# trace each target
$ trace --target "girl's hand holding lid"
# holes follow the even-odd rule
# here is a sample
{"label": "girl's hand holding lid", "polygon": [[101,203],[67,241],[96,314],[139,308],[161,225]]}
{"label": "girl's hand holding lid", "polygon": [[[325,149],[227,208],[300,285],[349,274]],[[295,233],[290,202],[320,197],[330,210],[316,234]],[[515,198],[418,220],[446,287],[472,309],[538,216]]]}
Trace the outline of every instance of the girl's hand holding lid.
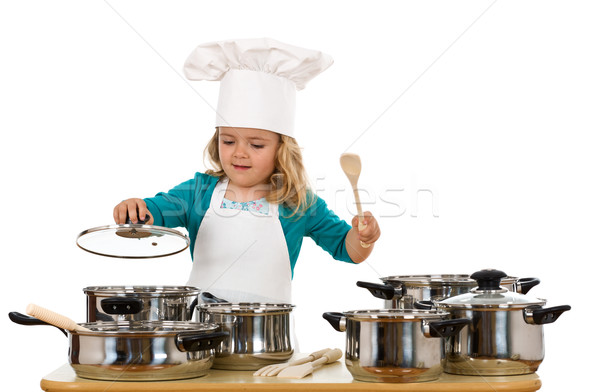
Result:
{"label": "girl's hand holding lid", "polygon": [[[113,216],[116,224],[125,224],[128,218],[130,219],[132,224],[143,223],[152,225],[154,221],[152,214],[149,211],[144,200],[137,198],[130,198],[116,205],[113,211]],[[144,222],[146,216],[149,216],[148,221]]]}

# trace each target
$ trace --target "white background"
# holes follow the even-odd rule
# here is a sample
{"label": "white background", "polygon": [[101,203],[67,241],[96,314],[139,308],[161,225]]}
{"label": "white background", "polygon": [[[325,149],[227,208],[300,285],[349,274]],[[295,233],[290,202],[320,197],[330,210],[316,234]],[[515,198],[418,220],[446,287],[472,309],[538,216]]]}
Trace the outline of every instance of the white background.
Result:
{"label": "white background", "polygon": [[112,207],[124,198],[153,196],[205,170],[202,151],[213,131],[218,84],[185,81],[180,74],[184,59],[198,43],[231,38],[267,37],[332,54],[335,64],[298,93],[297,135],[313,185],[334,211],[349,221],[354,210],[347,181],[338,165],[339,154],[347,151],[361,154],[363,167],[360,183],[365,204],[379,217],[382,235],[367,263],[355,266],[334,261],[308,238],[301,252],[294,278],[294,304],[301,350],[307,353],[327,346],[344,348],[344,337],[321,318],[321,312],[382,307],[382,302],[354,285],[357,280],[375,281],[389,275],[436,273],[469,273],[492,266],[515,276],[538,276],[543,282],[530,293],[549,300],[549,305],[571,304],[573,309],[545,329],[546,357],[539,370],[544,392],[563,390],[593,374],[598,343],[596,298],[600,201],[598,138],[600,97],[599,6],[595,1],[329,1],[268,2],[58,1],[4,1],[0,7],[1,60],[0,64],[1,194],[2,384],[16,390],[38,390],[40,378],[67,362],[67,341],[56,329],[13,325],[5,315],[12,310],[24,312],[27,303],[38,303],[83,322],[85,318],[84,287],[92,285],[145,284],[185,284],[191,265],[189,253],[151,261],[116,260],[88,254],[75,246],[76,235],[86,228],[112,223]]}

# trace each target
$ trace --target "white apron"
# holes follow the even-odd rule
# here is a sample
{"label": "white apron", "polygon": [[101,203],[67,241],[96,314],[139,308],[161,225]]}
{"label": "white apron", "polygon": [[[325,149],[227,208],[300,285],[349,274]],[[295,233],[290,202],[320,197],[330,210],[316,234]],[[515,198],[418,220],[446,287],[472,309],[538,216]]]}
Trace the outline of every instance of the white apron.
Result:
{"label": "white apron", "polygon": [[269,204],[269,216],[255,211],[244,211],[232,209],[220,209],[227,188],[228,180],[218,181],[211,199],[210,206],[200,225],[195,244],[193,256],[193,267],[187,284],[208,292],[231,302],[262,302],[291,304],[291,268],[286,241],[279,219],[278,205]]}

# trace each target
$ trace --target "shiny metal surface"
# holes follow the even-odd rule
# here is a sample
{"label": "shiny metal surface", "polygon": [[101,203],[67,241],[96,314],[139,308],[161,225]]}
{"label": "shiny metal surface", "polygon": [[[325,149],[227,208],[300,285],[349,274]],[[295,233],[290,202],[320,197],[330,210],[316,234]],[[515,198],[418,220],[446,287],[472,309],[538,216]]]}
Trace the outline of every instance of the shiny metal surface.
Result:
{"label": "shiny metal surface", "polygon": [[178,348],[178,336],[194,334],[207,336],[220,328],[214,324],[167,322],[153,322],[133,323],[122,322],[120,323],[87,323],[81,325],[92,330],[91,332],[69,332],[69,362],[79,377],[101,380],[122,381],[142,381],[173,380],[205,376],[213,363],[215,349],[185,352]]}
{"label": "shiny metal surface", "polygon": [[444,371],[448,373],[467,375],[487,375],[492,376],[526,374],[535,372],[544,358],[544,342],[542,325],[532,325],[527,323],[524,318],[525,309],[467,309],[457,308],[451,309],[445,308],[452,313],[453,317],[468,318],[472,320],[472,324],[464,328],[457,336],[449,338],[446,347],[446,355],[447,359],[444,366]]}
{"label": "shiny metal surface", "polygon": [[372,319],[365,319],[357,320],[351,317],[346,319],[346,365],[355,380],[373,382],[417,382],[434,380],[438,378],[442,372],[443,348],[441,338],[426,338],[422,330],[423,321],[419,319],[384,319],[380,320]]}
{"label": "shiny metal surface", "polygon": [[[415,308],[415,301],[432,300],[438,300],[466,293],[477,286],[477,282],[469,277],[467,274],[439,274],[435,275],[415,275],[393,276],[381,278],[384,283],[393,286],[396,290],[396,295],[393,299],[384,301],[384,307],[392,309],[408,309]],[[510,291],[521,292],[521,286],[517,277],[507,277],[501,280],[501,287],[505,288]]]}
{"label": "shiny metal surface", "polygon": [[[82,289],[87,297],[87,322],[106,321],[159,321],[163,320],[170,321],[187,321],[192,319],[192,314],[199,291],[196,287],[186,286],[92,286]],[[106,307],[104,300],[119,299],[125,300],[140,300],[142,304],[139,312],[127,314]]]}
{"label": "shiny metal surface", "polygon": [[282,304],[227,304],[218,304],[202,304],[198,306],[198,319],[202,322],[219,324],[223,331],[229,332],[229,337],[225,339],[217,349],[213,366],[216,369],[239,370],[256,370],[266,365],[286,361],[292,356],[294,352],[290,336],[290,315],[294,305]]}

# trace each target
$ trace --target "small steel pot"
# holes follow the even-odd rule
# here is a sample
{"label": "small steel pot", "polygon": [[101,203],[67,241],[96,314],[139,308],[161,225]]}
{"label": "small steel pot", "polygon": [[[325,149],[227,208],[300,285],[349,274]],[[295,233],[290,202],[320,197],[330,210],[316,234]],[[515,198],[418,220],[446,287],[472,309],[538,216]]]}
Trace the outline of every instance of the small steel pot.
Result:
{"label": "small steel pot", "polygon": [[341,313],[327,312],[322,315],[337,331],[346,332],[346,365],[355,380],[373,382],[383,382],[396,383],[429,381],[437,379],[442,372],[444,355],[443,348],[444,338],[455,335],[470,321],[466,319],[449,320],[449,313],[426,310],[413,310],[388,309],[384,310],[372,310],[352,311]]}
{"label": "small steel pot", "polygon": [[[199,377],[207,374],[213,363],[215,349],[228,334],[218,331],[219,325],[188,322],[166,321],[142,321],[140,322],[103,322],[78,324],[91,331],[64,331],[69,337],[69,362],[78,377],[100,380],[121,381],[143,381],[174,380]],[[45,325],[45,322],[13,311],[9,316],[13,322],[26,325]]]}
{"label": "small steel pot", "polygon": [[198,302],[199,288],[187,286],[93,286],[82,289],[87,297],[87,322],[106,321],[187,321],[192,319],[192,314]]}
{"label": "small steel pot", "polygon": [[[238,370],[256,370],[266,365],[286,361],[292,356],[294,352],[290,335],[290,315],[294,306],[286,304],[232,303],[216,302],[212,303],[203,303],[198,306],[198,320],[207,323],[215,323],[221,326],[229,335],[216,350],[215,359],[213,367],[217,369]],[[201,295],[206,299],[205,293]]]}
{"label": "small steel pot", "polygon": [[[381,278],[383,284],[358,281],[357,286],[368,289],[372,295],[385,300],[384,307],[388,309],[409,309],[418,308],[417,301],[439,300],[466,293],[477,286],[477,282],[465,274],[441,274],[439,275],[415,275],[393,276]],[[540,283],[539,278],[526,278],[504,277],[500,285],[510,291],[526,294],[532,288]]]}
{"label": "small steel pot", "polygon": [[536,371],[544,358],[543,324],[553,323],[563,312],[570,310],[570,306],[566,305],[544,308],[545,300],[510,292],[500,287],[499,283],[506,274],[497,270],[482,270],[470,276],[477,281],[478,287],[469,293],[437,301],[433,301],[438,310],[447,311],[455,318],[468,318],[472,323],[447,342],[446,350],[447,360],[444,366],[444,372],[456,374],[500,376],[532,373]]}

